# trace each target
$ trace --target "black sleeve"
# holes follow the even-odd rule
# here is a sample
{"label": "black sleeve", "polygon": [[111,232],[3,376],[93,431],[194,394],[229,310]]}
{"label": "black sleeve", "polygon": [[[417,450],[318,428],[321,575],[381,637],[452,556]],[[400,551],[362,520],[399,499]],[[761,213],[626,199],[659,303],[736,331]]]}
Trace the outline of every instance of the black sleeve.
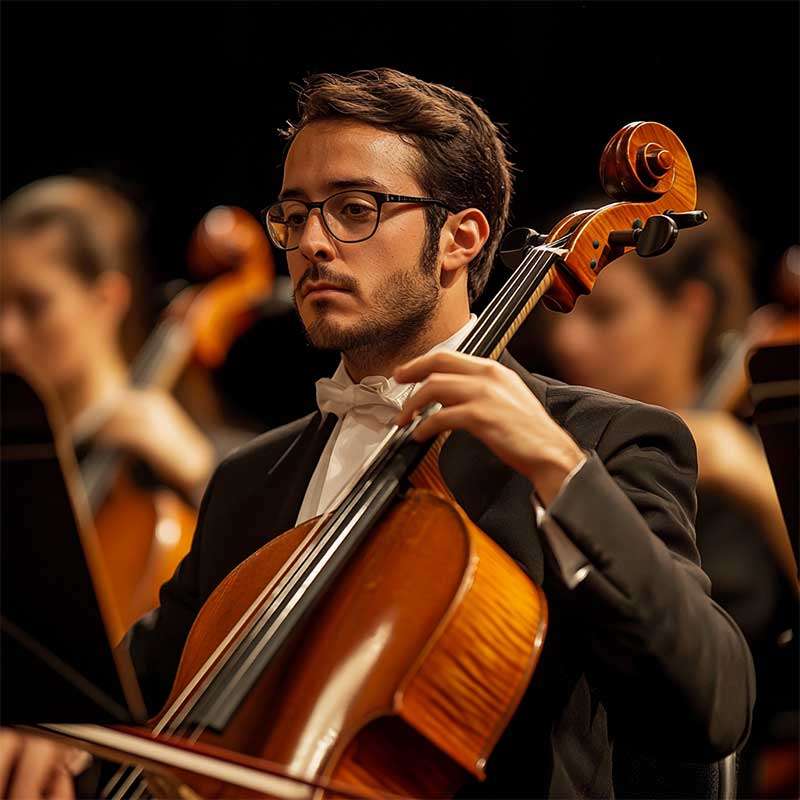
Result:
{"label": "black sleeve", "polygon": [[593,679],[607,699],[610,723],[635,738],[643,747],[657,749],[660,754],[692,760],[720,758],[742,745],[749,732],[755,688],[752,660],[742,634],[728,615],[709,598],[710,581],[700,568],[694,537],[696,450],[689,431],[676,415],[648,405],[623,406],[611,419],[588,461],[551,505],[548,512],[587,557],[594,568],[573,593],[574,603],[589,632]]}

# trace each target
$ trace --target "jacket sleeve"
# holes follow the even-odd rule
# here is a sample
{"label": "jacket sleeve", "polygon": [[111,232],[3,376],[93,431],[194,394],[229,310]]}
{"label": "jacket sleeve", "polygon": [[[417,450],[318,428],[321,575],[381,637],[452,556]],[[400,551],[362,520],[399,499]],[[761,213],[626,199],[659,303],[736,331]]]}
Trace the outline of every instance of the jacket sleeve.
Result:
{"label": "jacket sleeve", "polygon": [[710,581],[700,568],[694,537],[696,450],[689,431],[675,414],[650,406],[638,404],[623,407],[612,417],[588,460],[548,508],[548,513],[587,558],[592,569],[571,593],[579,616],[586,624],[590,644],[593,679],[607,699],[610,724],[635,735],[641,744],[678,758],[694,760],[719,758],[742,746],[749,732],[755,691],[754,671],[747,643],[734,622],[709,596]]}

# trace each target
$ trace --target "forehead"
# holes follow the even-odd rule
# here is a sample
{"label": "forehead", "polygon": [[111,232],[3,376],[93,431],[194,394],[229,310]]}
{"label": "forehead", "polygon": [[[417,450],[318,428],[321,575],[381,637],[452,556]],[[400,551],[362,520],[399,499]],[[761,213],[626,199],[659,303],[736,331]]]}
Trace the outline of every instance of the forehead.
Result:
{"label": "forehead", "polygon": [[66,263],[65,244],[65,233],[57,226],[49,226],[43,230],[32,233],[2,233],[2,246],[3,268],[0,272],[0,279],[5,287],[13,284],[36,285],[60,280],[64,277],[68,277],[69,270]]}
{"label": "forehead", "polygon": [[616,305],[625,306],[635,305],[660,299],[652,283],[645,273],[648,266],[632,254],[626,254],[612,263],[602,272],[590,294],[580,300],[586,308],[598,303],[606,303],[613,301]]}
{"label": "forehead", "polygon": [[347,182],[357,185],[367,180],[374,182],[374,186],[364,186],[382,191],[408,194],[421,192],[414,175],[414,166],[419,155],[417,149],[403,140],[400,135],[367,124],[327,119],[309,124],[298,133],[291,145],[284,166],[282,195],[295,195],[310,199],[322,199]]}

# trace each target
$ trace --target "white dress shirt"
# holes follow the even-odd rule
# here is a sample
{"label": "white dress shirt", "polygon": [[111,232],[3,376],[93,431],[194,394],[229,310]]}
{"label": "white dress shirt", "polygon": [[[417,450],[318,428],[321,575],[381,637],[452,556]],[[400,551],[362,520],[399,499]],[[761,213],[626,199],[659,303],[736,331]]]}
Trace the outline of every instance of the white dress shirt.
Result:
{"label": "white dress shirt", "polygon": [[[399,384],[392,378],[370,375],[355,385],[341,360],[334,376],[317,381],[317,403],[322,414],[335,413],[338,419],[308,485],[296,522],[298,524],[336,507],[344,494],[365,470],[371,459],[394,430],[392,422],[417,384]],[[545,510],[534,491],[531,495],[538,525],[547,538],[566,584],[572,589],[587,576],[591,568],[587,559]],[[453,335],[428,351],[456,350],[477,323],[477,316],[472,314],[468,322]],[[567,477],[561,487],[560,492],[585,463],[585,457]]]}

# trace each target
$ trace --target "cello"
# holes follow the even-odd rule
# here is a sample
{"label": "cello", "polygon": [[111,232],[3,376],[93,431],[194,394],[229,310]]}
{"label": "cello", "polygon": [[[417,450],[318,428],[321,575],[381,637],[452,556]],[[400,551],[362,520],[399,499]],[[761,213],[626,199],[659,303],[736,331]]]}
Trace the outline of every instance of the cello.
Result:
{"label": "cello", "polygon": [[[135,360],[131,372],[131,384],[138,388],[155,387],[170,391],[192,358],[206,370],[219,366],[256,304],[269,294],[275,273],[270,247],[257,221],[240,208],[217,207],[204,216],[191,238],[189,255],[196,271],[207,276],[222,272],[205,285],[186,287],[172,300]],[[140,616],[158,605],[158,589],[172,575],[180,559],[189,551],[196,521],[196,511],[170,489],[141,487],[125,466],[126,456],[118,449],[97,446],[87,454],[81,465],[81,474],[93,517],[120,624],[113,636],[116,642]]]}
{"label": "cello", "polygon": [[[432,406],[405,427],[394,429],[357,481],[340,498],[334,510],[282,534],[238,566],[210,596],[191,630],[170,698],[144,738],[162,743],[181,737],[181,752],[191,743],[236,751],[251,759],[277,763],[308,781],[335,781],[366,793],[430,796],[451,794],[467,776],[482,777],[488,756],[521,697],[541,651],[546,627],[546,606],[542,594],[503,551],[478,529],[454,502],[439,474],[437,459],[443,438],[430,445],[413,441],[413,433],[438,407]],[[569,215],[546,236],[526,232],[512,276],[488,306],[459,350],[472,355],[496,359],[539,298],[567,312],[609,263],[634,247],[642,255],[656,255],[672,245],[680,230],[703,222],[704,213],[695,211],[695,178],[684,146],[669,129],[653,123],[635,123],[617,133],[605,150],[600,173],[607,190],[619,203]],[[189,775],[179,764],[175,776],[199,795],[227,796],[224,777]],[[124,797],[140,777],[135,771],[119,773],[106,789],[106,796]],[[309,661],[297,646],[301,636],[304,649],[316,655]],[[408,751],[413,752],[414,771],[406,769]]]}

